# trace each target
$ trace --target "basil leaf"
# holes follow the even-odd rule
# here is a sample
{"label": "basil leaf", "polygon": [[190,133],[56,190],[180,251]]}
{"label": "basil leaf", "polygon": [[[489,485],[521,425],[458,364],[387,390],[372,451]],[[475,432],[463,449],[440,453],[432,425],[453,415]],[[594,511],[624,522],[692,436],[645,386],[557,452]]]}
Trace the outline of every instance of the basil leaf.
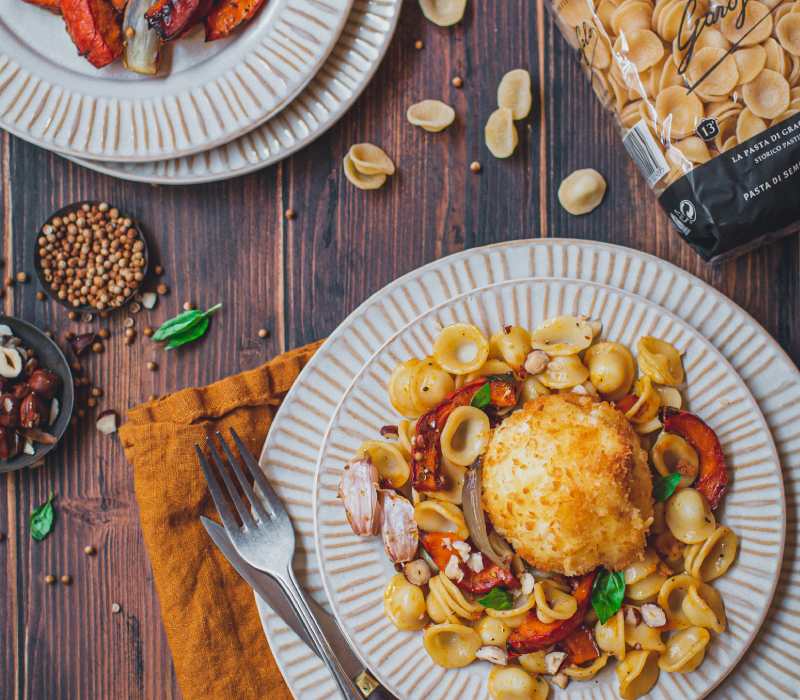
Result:
{"label": "basil leaf", "polygon": [[597,573],[592,590],[592,604],[601,623],[604,624],[620,609],[624,595],[625,590],[624,573],[620,572],[610,572],[603,568]]}
{"label": "basil leaf", "polygon": [[209,319],[204,317],[200,322],[193,325],[180,333],[172,336],[169,343],[166,348],[167,350],[178,347],[198,338],[204,334],[209,324]]}
{"label": "basil leaf", "polygon": [[477,602],[486,608],[498,610],[506,610],[512,608],[513,596],[509,593],[501,588],[495,587],[483,598]]}
{"label": "basil leaf", "polygon": [[54,516],[54,511],[51,504],[55,496],[51,491],[48,501],[36,508],[31,515],[29,519],[29,524],[31,537],[36,541],[40,541],[49,534],[52,527]]}
{"label": "basil leaf", "polygon": [[185,311],[173,319],[167,321],[153,334],[152,339],[158,341],[165,340],[185,331],[194,325],[205,319],[214,311],[222,307],[221,303],[204,312],[199,310]]}
{"label": "basil leaf", "polygon": [[681,474],[675,473],[658,479],[654,483],[652,493],[655,503],[665,502],[674,492],[677,485],[681,478]]}
{"label": "basil leaf", "polygon": [[470,405],[474,407],[481,408],[489,404],[491,396],[491,391],[489,382],[487,381],[476,393],[471,400]]}

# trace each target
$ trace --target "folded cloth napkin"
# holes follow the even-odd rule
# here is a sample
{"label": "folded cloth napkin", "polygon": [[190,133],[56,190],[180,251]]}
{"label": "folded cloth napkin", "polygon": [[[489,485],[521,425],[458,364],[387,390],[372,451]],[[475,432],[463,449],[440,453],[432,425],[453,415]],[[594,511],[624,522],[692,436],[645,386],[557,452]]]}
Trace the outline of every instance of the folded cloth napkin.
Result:
{"label": "folded cloth napkin", "polygon": [[220,522],[193,446],[218,430],[232,426],[254,455],[258,456],[279,404],[320,342],[284,354],[260,367],[205,387],[187,389],[127,411],[129,421],[118,430],[128,459],[132,464],[144,538],[150,555],[156,588],[160,597],[162,616],[184,700],[289,700],[293,697],[283,680],[262,629],[252,590],[231,566],[207,534],[199,518],[200,514]]}

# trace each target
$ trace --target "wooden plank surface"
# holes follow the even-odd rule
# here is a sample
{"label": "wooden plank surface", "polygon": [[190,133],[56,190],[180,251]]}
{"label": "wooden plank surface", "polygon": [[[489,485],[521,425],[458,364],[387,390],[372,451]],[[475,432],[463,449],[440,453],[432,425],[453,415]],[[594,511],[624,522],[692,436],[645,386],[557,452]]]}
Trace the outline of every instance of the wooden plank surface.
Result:
{"label": "wooden plank surface", "polygon": [[[174,316],[188,299],[203,307],[224,303],[205,339],[171,355],[156,351],[141,335],[131,347],[122,344],[123,314],[87,325],[69,322],[64,308],[36,300],[36,283],[16,284],[5,297],[5,310],[52,332],[64,348],[64,331],[105,326],[113,332],[105,353],[85,360],[86,374],[105,392],[100,405],[123,411],[152,395],[208,383],[259,364],[283,350],[326,336],[360,302],[397,277],[429,261],[469,247],[526,237],[559,236],[617,243],[660,256],[699,276],[740,304],[780,342],[796,363],[800,360],[799,249],[797,234],[719,267],[708,267],[676,236],[624,150],[609,118],[602,112],[570,52],[539,3],[505,0],[485,5],[470,3],[465,24],[445,30],[424,21],[415,1],[404,6],[397,35],[374,80],[348,114],[320,140],[277,166],[226,183],[174,188],[127,183],[102,176],[4,134],[0,186],[6,275],[25,270],[32,279],[31,237],[50,212],[79,199],[105,199],[140,219],[150,237],[153,262],[164,265],[163,281],[172,289],[153,311],[136,316],[138,330]],[[99,435],[90,414],[71,430],[41,469],[0,476],[0,581],[7,582],[0,603],[0,700],[179,698],[138,519],[131,472],[117,439]],[[508,161],[493,160],[483,144],[483,125],[496,106],[496,85],[506,70],[527,67],[534,80],[534,104],[530,117],[519,124],[519,147]],[[393,156],[399,170],[379,192],[358,192],[342,176],[341,159],[351,143],[375,142]],[[556,194],[560,181],[574,169],[593,166],[606,176],[610,190],[598,211],[574,218],[561,209]],[[458,121],[444,132],[435,135],[409,125],[403,115],[410,104],[424,98],[442,99],[455,107]],[[52,489],[58,495],[58,520],[52,535],[37,545],[28,536],[27,517]],[[44,584],[47,573],[71,575],[71,586]],[[94,558],[82,553],[86,543],[99,548]],[[160,362],[156,373],[144,368],[151,358]],[[484,166],[478,175],[468,169],[474,159]],[[257,337],[262,326],[272,331],[268,340]],[[289,206],[298,214],[290,221],[282,215]],[[120,615],[110,613],[114,601],[123,606]],[[451,86],[454,76],[463,78],[463,88]]]}

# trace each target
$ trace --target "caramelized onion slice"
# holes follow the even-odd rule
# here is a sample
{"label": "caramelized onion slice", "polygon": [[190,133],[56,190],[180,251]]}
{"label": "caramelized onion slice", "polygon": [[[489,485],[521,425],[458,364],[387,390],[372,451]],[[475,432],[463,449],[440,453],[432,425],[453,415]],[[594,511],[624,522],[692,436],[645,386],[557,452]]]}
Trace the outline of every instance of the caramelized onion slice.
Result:
{"label": "caramelized onion slice", "polygon": [[481,501],[481,490],[482,461],[480,457],[473,462],[473,466],[467,471],[462,492],[462,508],[469,533],[473,543],[480,551],[484,555],[494,563],[505,571],[510,571],[508,566],[492,547],[487,534],[485,519]]}

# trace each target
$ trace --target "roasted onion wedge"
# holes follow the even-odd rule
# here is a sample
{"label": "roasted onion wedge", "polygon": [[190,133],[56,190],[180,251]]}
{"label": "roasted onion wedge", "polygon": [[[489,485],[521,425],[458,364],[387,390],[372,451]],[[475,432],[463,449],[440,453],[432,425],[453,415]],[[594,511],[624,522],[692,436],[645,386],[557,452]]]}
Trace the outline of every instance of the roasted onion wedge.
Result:
{"label": "roasted onion wedge", "polygon": [[462,508],[466,524],[474,544],[483,555],[505,571],[509,571],[509,566],[495,551],[491,545],[487,531],[481,496],[481,484],[482,460],[480,456],[466,474],[462,494]]}
{"label": "roasted onion wedge", "polygon": [[[125,11],[123,28],[126,33],[125,46],[123,53],[123,61],[127,70],[140,74],[153,75],[157,72],[160,59],[161,40],[156,31],[151,29],[145,15],[150,7],[152,0],[130,0]],[[127,36],[129,28],[133,33],[131,37]]]}

